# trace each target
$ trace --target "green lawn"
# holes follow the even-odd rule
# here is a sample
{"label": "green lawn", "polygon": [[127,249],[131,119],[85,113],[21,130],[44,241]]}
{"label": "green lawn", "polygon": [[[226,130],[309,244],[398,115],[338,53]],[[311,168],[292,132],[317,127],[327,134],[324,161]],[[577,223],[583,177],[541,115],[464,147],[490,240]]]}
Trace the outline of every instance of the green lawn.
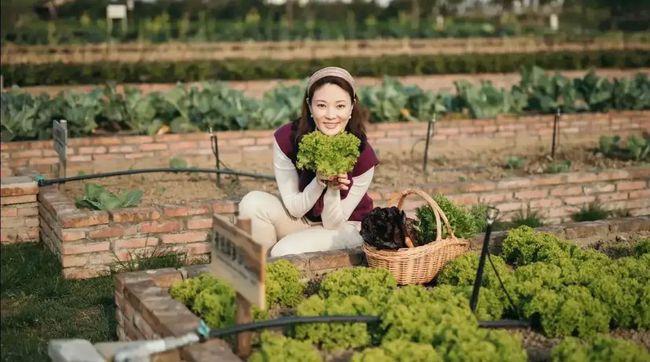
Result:
{"label": "green lawn", "polygon": [[63,279],[61,275],[61,267],[56,257],[41,244],[21,244],[1,247],[0,299],[1,305],[1,361],[47,361],[47,344],[50,339],[61,338],[79,338],[88,339],[94,342],[116,340],[115,330],[116,328],[113,278],[109,276],[87,280],[76,281]]}

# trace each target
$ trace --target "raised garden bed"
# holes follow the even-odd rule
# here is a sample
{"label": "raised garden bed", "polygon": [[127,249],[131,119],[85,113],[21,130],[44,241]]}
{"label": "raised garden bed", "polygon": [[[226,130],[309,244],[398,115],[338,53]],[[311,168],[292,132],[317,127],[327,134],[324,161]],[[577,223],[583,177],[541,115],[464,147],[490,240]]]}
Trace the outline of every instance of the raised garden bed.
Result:
{"label": "raised garden bed", "polygon": [[[194,277],[208,270],[206,266],[193,266],[175,270],[171,269],[123,274],[116,277],[116,296],[118,327],[118,335],[122,340],[149,339],[168,336],[179,336],[194,329],[198,324],[198,318],[180,302],[171,298],[168,293],[168,288],[178,281]],[[640,240],[650,234],[650,220],[646,217],[616,220],[597,223],[579,223],[555,227],[555,230],[545,229],[560,235],[570,236],[573,231],[580,230],[581,244],[598,245],[605,241],[611,243],[617,239]],[[316,286],[323,274],[346,267],[365,264],[362,254],[358,251],[317,253],[288,258],[302,273],[304,280],[312,280]],[[542,330],[537,324],[533,329],[512,332],[520,336],[527,351],[529,360],[546,360],[549,356],[550,348],[558,344],[561,338],[548,338],[541,334]],[[224,341],[213,341],[207,344],[194,346],[179,352],[179,356],[188,361],[202,361],[207,355],[218,356],[226,360],[235,359],[234,355],[224,348]],[[647,332],[626,328],[610,330],[609,335],[638,343],[646,348],[650,348],[650,338]],[[326,354],[328,360],[348,360],[353,351]],[[495,247],[500,248],[500,238],[496,238]],[[356,351],[364,349],[360,346]]]}

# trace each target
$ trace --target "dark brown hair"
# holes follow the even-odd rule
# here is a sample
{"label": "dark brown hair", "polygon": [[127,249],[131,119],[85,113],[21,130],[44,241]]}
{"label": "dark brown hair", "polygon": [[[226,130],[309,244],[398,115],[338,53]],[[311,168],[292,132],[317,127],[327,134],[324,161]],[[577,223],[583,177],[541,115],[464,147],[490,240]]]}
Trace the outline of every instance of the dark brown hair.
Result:
{"label": "dark brown hair", "polygon": [[368,112],[360,103],[356,94],[354,94],[353,90],[349,83],[341,78],[333,76],[327,76],[320,79],[313,84],[310,89],[306,90],[305,95],[303,99],[301,116],[292,123],[292,136],[294,152],[297,154],[297,146],[303,136],[315,130],[316,128],[315,122],[311,116],[307,100],[311,100],[316,90],[325,84],[333,84],[338,86],[345,90],[351,97],[353,107],[350,121],[348,123],[345,130],[354,135],[361,140],[360,152],[362,151],[366,141],[366,133],[365,126],[368,121]]}

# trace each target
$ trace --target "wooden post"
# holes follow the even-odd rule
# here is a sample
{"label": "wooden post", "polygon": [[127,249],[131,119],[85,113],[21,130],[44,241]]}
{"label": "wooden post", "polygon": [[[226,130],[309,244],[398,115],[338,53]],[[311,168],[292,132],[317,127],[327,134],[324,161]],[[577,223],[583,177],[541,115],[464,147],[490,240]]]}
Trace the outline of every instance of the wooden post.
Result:
{"label": "wooden post", "polygon": [[[237,307],[235,324],[243,324],[252,322],[251,305],[248,300],[238,293],[236,294],[236,305]],[[252,337],[252,332],[242,332],[237,335],[236,352],[239,357],[245,359],[251,354],[252,349],[251,345]],[[251,220],[247,218],[238,218],[236,223],[237,227],[250,234],[251,230]]]}

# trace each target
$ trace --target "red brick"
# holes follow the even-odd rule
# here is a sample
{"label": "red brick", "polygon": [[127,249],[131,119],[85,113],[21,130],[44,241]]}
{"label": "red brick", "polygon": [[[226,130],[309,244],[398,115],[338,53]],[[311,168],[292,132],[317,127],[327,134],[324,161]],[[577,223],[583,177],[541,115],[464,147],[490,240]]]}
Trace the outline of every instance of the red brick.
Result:
{"label": "red brick", "polygon": [[183,142],[178,142],[170,143],[169,145],[169,149],[172,150],[177,150],[190,149],[197,148],[198,146],[196,142],[190,142],[187,141]]}
{"label": "red brick", "polygon": [[478,195],[476,194],[461,194],[457,195],[447,195],[447,198],[455,203],[459,204],[468,205],[472,205],[478,203]]}
{"label": "red brick", "polygon": [[160,237],[162,242],[168,244],[181,243],[202,242],[207,239],[207,232],[197,231],[193,231],[189,232],[184,232],[176,234],[164,234]]}
{"label": "red brick", "polygon": [[614,193],[598,194],[597,197],[597,201],[600,202],[606,202],[623,200],[627,200],[628,196],[628,192],[620,192],[618,193]]}
{"label": "red brick", "polygon": [[127,208],[110,211],[111,217],[114,222],[135,222],[155,220],[159,219],[161,215],[159,211],[152,207],[140,207],[138,208]]}
{"label": "red brick", "polygon": [[38,217],[29,217],[23,219],[26,227],[38,227],[39,225],[39,221]]}
{"label": "red brick", "polygon": [[110,146],[108,150],[109,153],[130,153],[135,151],[135,150],[133,146],[125,145],[121,145],[119,146]]}
{"label": "red brick", "polygon": [[520,202],[511,202],[509,203],[498,204],[497,203],[496,208],[498,208],[500,212],[506,212],[516,210],[518,211],[524,209],[525,204],[524,204]]}
{"label": "red brick", "polygon": [[611,192],[615,191],[616,186],[612,183],[593,183],[591,184],[587,184],[583,186],[584,193],[588,195],[590,194],[601,193]]}
{"label": "red brick", "polygon": [[497,202],[501,202],[506,200],[512,197],[512,192],[502,192],[498,193],[494,193],[480,194],[478,199],[480,203],[484,203],[489,204]]}
{"label": "red brick", "polygon": [[551,188],[550,195],[553,196],[558,196],[577,195],[581,195],[582,193],[582,187],[580,186],[559,186],[561,187],[556,187],[552,189]]}
{"label": "red brick", "polygon": [[212,209],[214,213],[224,214],[228,214],[237,212],[238,208],[238,204],[234,202],[230,201],[217,201],[212,204]]}
{"label": "red brick", "polygon": [[92,156],[90,155],[73,155],[75,156],[70,156],[66,159],[70,162],[88,162],[92,161]]}
{"label": "red brick", "polygon": [[71,254],[79,254],[99,252],[104,251],[108,251],[110,248],[110,242],[106,241],[101,242],[97,242],[93,243],[89,242],[63,243],[61,250],[62,254],[66,255]]}
{"label": "red brick", "polygon": [[111,271],[109,266],[99,265],[88,267],[78,267],[64,268],[62,271],[65,279],[87,279],[102,276],[110,275]]}
{"label": "red brick", "polygon": [[154,157],[154,153],[152,152],[136,152],[132,153],[127,153],[125,156],[126,159],[135,159],[146,158],[150,158]]}
{"label": "red brick", "polygon": [[643,198],[650,198],[650,189],[647,189],[643,190],[633,191],[629,193],[629,197],[630,199]]}
{"label": "red brick", "polygon": [[210,207],[206,204],[201,205],[165,205],[163,211],[164,215],[170,217],[174,217],[205,214],[210,214]]}
{"label": "red brick", "polygon": [[542,189],[534,189],[532,190],[527,190],[515,192],[514,197],[517,199],[525,200],[530,199],[537,199],[542,198],[547,196],[548,192],[548,190]]}
{"label": "red brick", "polygon": [[139,147],[141,151],[148,151],[165,150],[168,148],[167,144],[157,143],[148,143],[146,144],[140,144]]}
{"label": "red brick", "polygon": [[532,208],[546,208],[557,207],[562,205],[562,201],[558,199],[542,199],[538,200],[533,200],[529,201],[529,206]]}
{"label": "red brick", "polygon": [[532,184],[536,186],[555,185],[564,184],[566,179],[566,175],[560,175],[546,175],[541,177],[537,177],[533,179]]}
{"label": "red brick", "polygon": [[17,208],[5,207],[3,208],[2,208],[0,212],[0,216],[4,218],[5,217],[14,217],[18,216],[18,210]]}
{"label": "red brick", "polygon": [[101,137],[93,139],[93,144],[98,145],[113,145],[120,144],[121,142],[121,138],[119,137],[112,136],[108,137]]}
{"label": "red brick", "polygon": [[195,254],[193,255],[202,254],[209,254],[211,251],[211,243],[209,242],[197,242],[199,243],[195,243],[187,244],[186,247],[190,255],[191,254]]}
{"label": "red brick", "polygon": [[597,181],[599,180],[599,176],[597,174],[589,173],[568,173],[566,179],[568,183],[586,183],[590,182]]}
{"label": "red brick", "polygon": [[66,242],[69,241],[73,241],[82,239],[85,237],[86,233],[84,229],[62,229],[61,232],[61,237],[62,241]]}
{"label": "red brick", "polygon": [[17,228],[25,226],[25,223],[23,218],[15,217],[5,217],[0,220],[0,228],[4,229],[5,228]]}
{"label": "red brick", "polygon": [[4,196],[0,197],[0,204],[3,205],[8,205],[19,204],[35,202],[37,201],[37,195],[24,195],[20,196]]}
{"label": "red brick", "polygon": [[92,239],[99,239],[104,238],[119,237],[124,234],[124,227],[120,225],[116,225],[112,226],[108,226],[102,227],[100,229],[92,230],[88,232],[88,237]]}
{"label": "red brick", "polygon": [[79,147],[78,149],[78,153],[82,155],[89,154],[102,154],[107,153],[107,148],[103,146],[99,146],[95,147]]}
{"label": "red brick", "polygon": [[61,266],[64,268],[72,267],[83,266],[88,263],[88,258],[89,254],[74,254],[70,255],[62,255],[61,258]]}
{"label": "red brick", "polygon": [[471,182],[465,183],[462,187],[465,191],[470,192],[479,192],[488,191],[496,189],[496,182],[486,181],[484,182]]}
{"label": "red brick", "polygon": [[616,185],[618,191],[631,190],[645,189],[646,187],[646,182],[644,181],[620,181],[622,182],[617,182]]}
{"label": "red brick", "polygon": [[155,237],[135,237],[131,238],[126,238],[118,239],[113,241],[113,250],[116,251],[122,249],[126,249],[143,248],[158,245],[159,240]]}
{"label": "red brick", "polygon": [[0,189],[0,195],[3,197],[7,197],[29,195],[36,195],[40,192],[36,182],[32,181],[26,177],[10,177],[3,179],[2,185]]}
{"label": "red brick", "polygon": [[245,146],[254,145],[255,143],[255,138],[239,138],[235,139],[230,139],[224,142],[226,147],[227,146]]}
{"label": "red brick", "polygon": [[14,209],[18,211],[18,216],[37,216],[38,214],[37,203],[34,207],[30,207]]}
{"label": "red brick", "polygon": [[70,213],[57,213],[60,219],[61,225],[65,228],[75,228],[98,225],[107,224],[109,221],[109,217],[107,211],[88,211],[76,210]]}
{"label": "red brick", "polygon": [[40,149],[30,149],[32,150],[28,150],[13,152],[11,155],[12,158],[27,158],[38,157],[42,156],[42,150]]}
{"label": "red brick", "polygon": [[187,220],[187,228],[190,229],[200,229],[211,228],[212,226],[212,218],[206,218],[196,217]]}
{"label": "red brick", "polygon": [[143,233],[166,233],[175,232],[181,230],[181,222],[174,220],[170,220],[168,221],[160,221],[142,222],[139,226],[139,230]]}
{"label": "red brick", "polygon": [[497,182],[497,189],[511,189],[522,188],[527,187],[531,185],[531,180],[527,178],[512,178],[514,179],[510,179],[502,180]]}
{"label": "red brick", "polygon": [[32,165],[50,165],[58,163],[59,161],[58,157],[40,157],[38,158],[32,158],[29,160],[29,164]]}
{"label": "red brick", "polygon": [[576,197],[568,197],[564,198],[564,200],[565,204],[570,205],[584,205],[592,202],[595,201],[596,197],[594,196],[578,196]]}

